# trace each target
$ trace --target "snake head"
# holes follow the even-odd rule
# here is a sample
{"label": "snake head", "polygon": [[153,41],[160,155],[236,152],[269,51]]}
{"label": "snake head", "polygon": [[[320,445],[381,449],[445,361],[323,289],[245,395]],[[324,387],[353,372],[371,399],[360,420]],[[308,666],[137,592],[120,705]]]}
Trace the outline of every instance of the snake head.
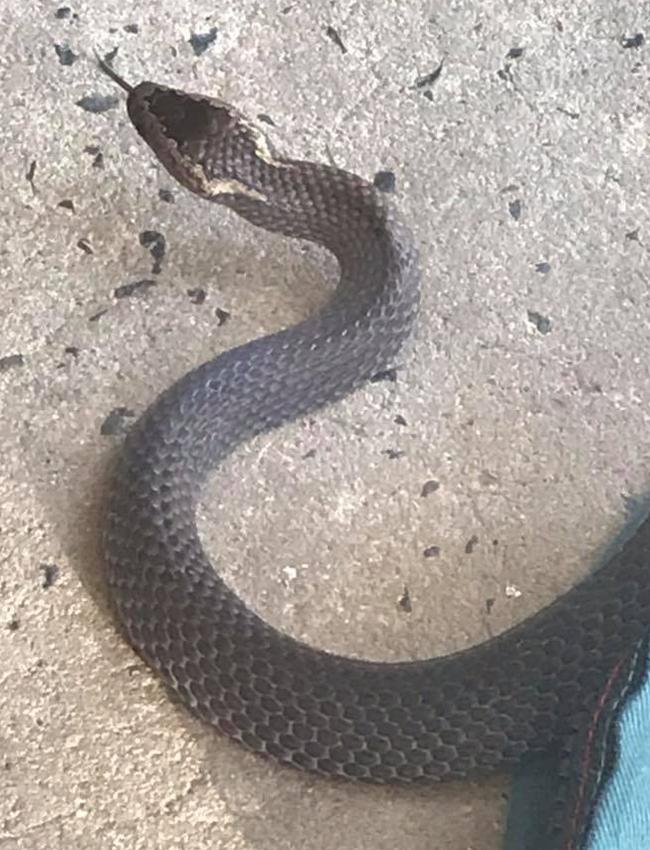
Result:
{"label": "snake head", "polygon": [[277,164],[266,139],[260,131],[249,123],[239,111],[219,99],[190,93],[150,82],[142,82],[135,86],[129,85],[98,57],[101,69],[128,92],[127,109],[130,118],[138,133],[151,148],[169,173],[186,188],[198,194],[225,201],[228,196],[243,196],[266,200],[259,187],[263,168]]}
{"label": "snake head", "polygon": [[142,82],[132,90],[127,101],[127,111],[136,129],[174,178],[192,191],[218,199],[224,195],[243,195],[264,199],[263,194],[256,188],[263,164],[273,164],[273,156],[267,143],[260,131],[250,125],[239,111],[219,99],[184,92],[149,82]]}

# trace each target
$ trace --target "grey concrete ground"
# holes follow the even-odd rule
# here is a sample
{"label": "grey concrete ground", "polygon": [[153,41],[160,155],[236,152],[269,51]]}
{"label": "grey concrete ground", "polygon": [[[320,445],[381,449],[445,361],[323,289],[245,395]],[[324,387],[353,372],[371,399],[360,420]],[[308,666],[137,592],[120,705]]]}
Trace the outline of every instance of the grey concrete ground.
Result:
{"label": "grey concrete ground", "polygon": [[502,780],[415,792],[335,785],[261,762],[200,725],[175,703],[117,634],[104,594],[97,540],[107,468],[130,421],[170,381],[215,352],[300,319],[321,302],[332,282],[332,263],[318,251],[266,235],[181,191],[157,166],[126,120],[122,94],[95,70],[90,52],[119,49],[113,64],[130,80],[150,79],[219,94],[259,120],[286,153],[334,162],[371,178],[381,170],[395,173],[395,198],[422,246],[423,318],[393,380],[379,381],[343,404],[242,448],[214,479],[201,520],[206,542],[228,579],[265,617],[300,637],[329,649],[380,659],[425,657],[475,643],[525,617],[588,570],[623,526],[627,499],[643,495],[650,481],[649,106],[649,2],[459,0],[447,3],[360,0],[218,4],[203,2],[48,2],[4,0],[1,31],[0,468],[0,848],[157,848],[494,850],[500,846],[507,786]]}

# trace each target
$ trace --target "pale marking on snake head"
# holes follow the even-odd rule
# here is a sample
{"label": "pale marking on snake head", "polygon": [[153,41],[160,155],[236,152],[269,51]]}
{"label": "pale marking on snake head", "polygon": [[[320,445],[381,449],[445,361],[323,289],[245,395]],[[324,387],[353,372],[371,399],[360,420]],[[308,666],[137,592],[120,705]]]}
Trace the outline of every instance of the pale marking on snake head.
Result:
{"label": "pale marking on snake head", "polygon": [[262,193],[233,178],[213,179],[211,180],[207,178],[201,166],[184,161],[185,168],[192,173],[198,181],[205,194],[213,198],[217,198],[221,195],[243,195],[253,199],[268,203],[268,198]]}
{"label": "pale marking on snake head", "polygon": [[252,137],[255,145],[256,152],[259,158],[271,165],[278,168],[285,167],[286,164],[276,158],[273,154],[268,140],[265,134],[257,127],[243,117],[240,120],[242,124],[246,126]]}
{"label": "pale marking on snake head", "polygon": [[237,118],[240,124],[246,128],[250,134],[255,146],[255,152],[261,160],[276,168],[287,168],[287,163],[273,155],[268,138],[264,132],[240,113],[238,113]]}
{"label": "pale marking on snake head", "polygon": [[212,180],[207,183],[207,192],[213,197],[225,194],[242,195],[268,203],[268,198],[262,193],[249,187],[237,180],[233,179],[222,179],[220,180]]}

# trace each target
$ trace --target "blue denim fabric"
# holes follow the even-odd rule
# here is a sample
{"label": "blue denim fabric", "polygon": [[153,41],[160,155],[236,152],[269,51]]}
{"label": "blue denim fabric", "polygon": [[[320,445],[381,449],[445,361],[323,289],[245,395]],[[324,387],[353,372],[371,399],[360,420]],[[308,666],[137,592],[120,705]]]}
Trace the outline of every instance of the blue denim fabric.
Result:
{"label": "blue denim fabric", "polygon": [[598,802],[589,839],[585,850],[648,850],[650,846],[650,678],[647,674],[639,690],[631,696],[622,710],[618,723],[619,749],[615,768]]}
{"label": "blue denim fabric", "polygon": [[[616,718],[616,741],[613,767],[595,803],[586,840],[569,841],[569,845],[576,850],[650,850],[650,672],[650,656],[640,684],[627,698]],[[567,844],[547,837],[547,828],[556,796],[562,763],[560,757],[549,753],[524,758],[513,775],[504,850],[559,850]]]}

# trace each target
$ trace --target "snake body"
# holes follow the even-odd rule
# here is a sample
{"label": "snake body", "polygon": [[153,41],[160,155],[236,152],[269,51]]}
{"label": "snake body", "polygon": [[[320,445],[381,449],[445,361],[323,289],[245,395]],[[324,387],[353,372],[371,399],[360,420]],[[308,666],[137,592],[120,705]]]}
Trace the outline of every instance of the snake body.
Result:
{"label": "snake body", "polygon": [[606,565],[528,620],[489,641],[456,654],[417,662],[378,663],[342,657],[307,646],[268,625],[226,586],[204,554],[195,523],[195,507],[207,474],[243,441],[344,397],[392,362],[412,327],[419,301],[418,258],[409,232],[387,199],[361,178],[333,167],[279,157],[240,113],[221,101],[145,82],[132,87],[105,68],[128,92],[127,109],[134,126],[172,176],[195,194],[230,208],[256,227],[325,245],[338,259],[341,280],[331,300],[316,314],[294,326],[223,353],[184,376],[151,405],[127,435],[110,499],[104,538],[109,589],[130,643],[196,714],[248,748],[283,763],[327,775],[380,783],[437,781],[478,775],[515,762],[523,753],[544,749],[580,729],[612,671],[620,668],[650,625],[650,525],[646,522]]}

